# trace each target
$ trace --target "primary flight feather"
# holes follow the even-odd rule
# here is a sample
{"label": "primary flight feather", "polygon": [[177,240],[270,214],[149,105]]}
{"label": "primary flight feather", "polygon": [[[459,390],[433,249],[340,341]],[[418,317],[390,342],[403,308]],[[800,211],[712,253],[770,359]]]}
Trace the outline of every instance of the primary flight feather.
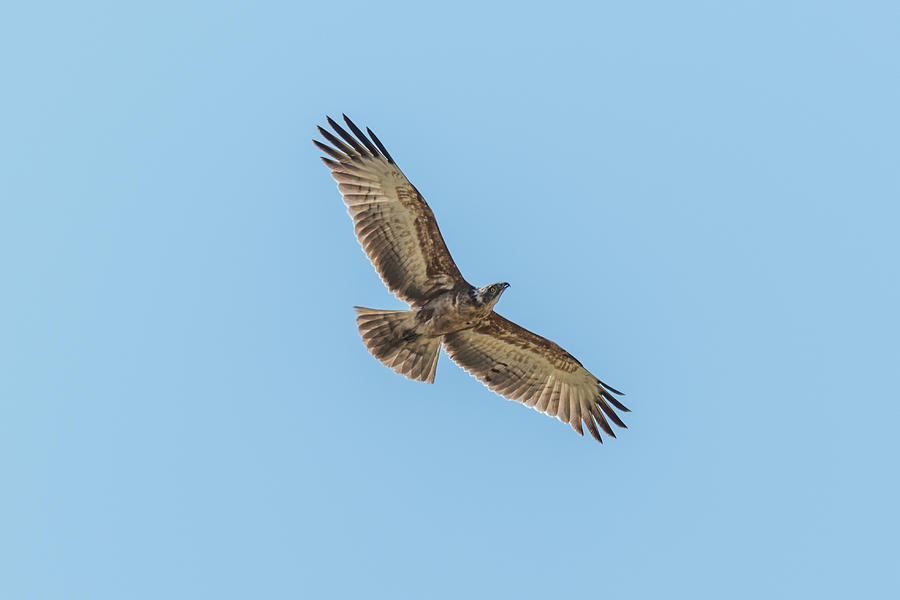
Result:
{"label": "primary flight feather", "polygon": [[593,376],[581,363],[557,344],[527,330],[495,313],[493,307],[510,284],[503,282],[477,288],[465,281],[448,250],[429,205],[397,166],[379,139],[367,128],[368,137],[347,116],[343,117],[350,133],[328,116],[327,120],[333,132],[317,127],[327,142],[312,140],[328,157],[322,157],[335,180],[351,215],[359,242],[388,289],[411,306],[411,311],[390,311],[357,307],[357,324],[366,347],[380,361],[397,372],[415,380],[433,383],[441,345],[452,359],[502,397],[515,400],[567,423],[581,435],[585,427],[602,444],[600,430],[615,438],[610,422],[623,429],[625,425],[615,411],[629,411],[615,396],[622,394]]}

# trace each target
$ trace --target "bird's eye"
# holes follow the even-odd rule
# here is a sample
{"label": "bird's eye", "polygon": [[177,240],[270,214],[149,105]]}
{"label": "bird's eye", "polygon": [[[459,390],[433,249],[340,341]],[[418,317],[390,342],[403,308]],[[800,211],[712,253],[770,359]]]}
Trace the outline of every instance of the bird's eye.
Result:
{"label": "bird's eye", "polygon": [[497,287],[494,285],[492,285],[489,290],[489,291],[491,294],[495,294],[497,290]]}

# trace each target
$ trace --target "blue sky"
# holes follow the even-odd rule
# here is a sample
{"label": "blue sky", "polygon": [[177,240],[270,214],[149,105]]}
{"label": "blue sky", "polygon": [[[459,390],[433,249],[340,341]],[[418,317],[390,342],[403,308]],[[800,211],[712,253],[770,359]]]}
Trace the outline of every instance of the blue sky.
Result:
{"label": "blue sky", "polygon": [[[0,120],[0,309],[0,596],[11,598],[415,598],[603,596],[617,598],[895,597],[900,589],[897,462],[900,211],[900,10],[896,3],[783,2],[492,3],[158,3],[141,7],[91,2],[11,6],[0,20],[4,119]],[[373,129],[432,206],[453,256],[471,283],[512,282],[497,311],[566,347],[598,376],[626,393],[628,430],[601,446],[547,417],[497,397],[442,355],[434,387],[407,381],[374,361],[357,338],[352,305],[399,309],[361,252],[333,182],[310,141],[325,115],[345,113]]]}

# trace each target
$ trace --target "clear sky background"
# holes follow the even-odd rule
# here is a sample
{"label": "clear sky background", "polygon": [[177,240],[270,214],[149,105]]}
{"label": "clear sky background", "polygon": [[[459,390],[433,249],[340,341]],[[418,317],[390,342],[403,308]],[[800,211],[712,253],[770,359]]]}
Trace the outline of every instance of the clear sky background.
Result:
{"label": "clear sky background", "polygon": [[[89,2],[21,4],[3,9],[0,32],[3,86],[0,146],[0,595],[4,598],[800,598],[896,598],[900,592],[898,399],[900,272],[900,9],[895,2],[378,3],[154,3],[143,6]],[[310,141],[325,115],[345,113],[373,129],[431,204],[453,256],[471,283],[512,282],[497,311],[566,347],[598,376],[626,393],[628,429],[602,446],[548,417],[496,396],[442,355],[433,387],[403,379],[371,358],[357,336],[352,305],[399,308],[360,250],[336,188]]]}

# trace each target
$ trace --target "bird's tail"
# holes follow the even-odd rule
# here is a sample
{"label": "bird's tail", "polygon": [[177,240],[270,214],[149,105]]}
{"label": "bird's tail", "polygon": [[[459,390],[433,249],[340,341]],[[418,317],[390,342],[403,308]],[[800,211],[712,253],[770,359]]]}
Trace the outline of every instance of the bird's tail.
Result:
{"label": "bird's tail", "polygon": [[441,338],[422,335],[417,330],[416,311],[379,310],[359,307],[355,307],[359,332],[369,352],[385,365],[397,372],[411,379],[433,383],[441,344]]}

